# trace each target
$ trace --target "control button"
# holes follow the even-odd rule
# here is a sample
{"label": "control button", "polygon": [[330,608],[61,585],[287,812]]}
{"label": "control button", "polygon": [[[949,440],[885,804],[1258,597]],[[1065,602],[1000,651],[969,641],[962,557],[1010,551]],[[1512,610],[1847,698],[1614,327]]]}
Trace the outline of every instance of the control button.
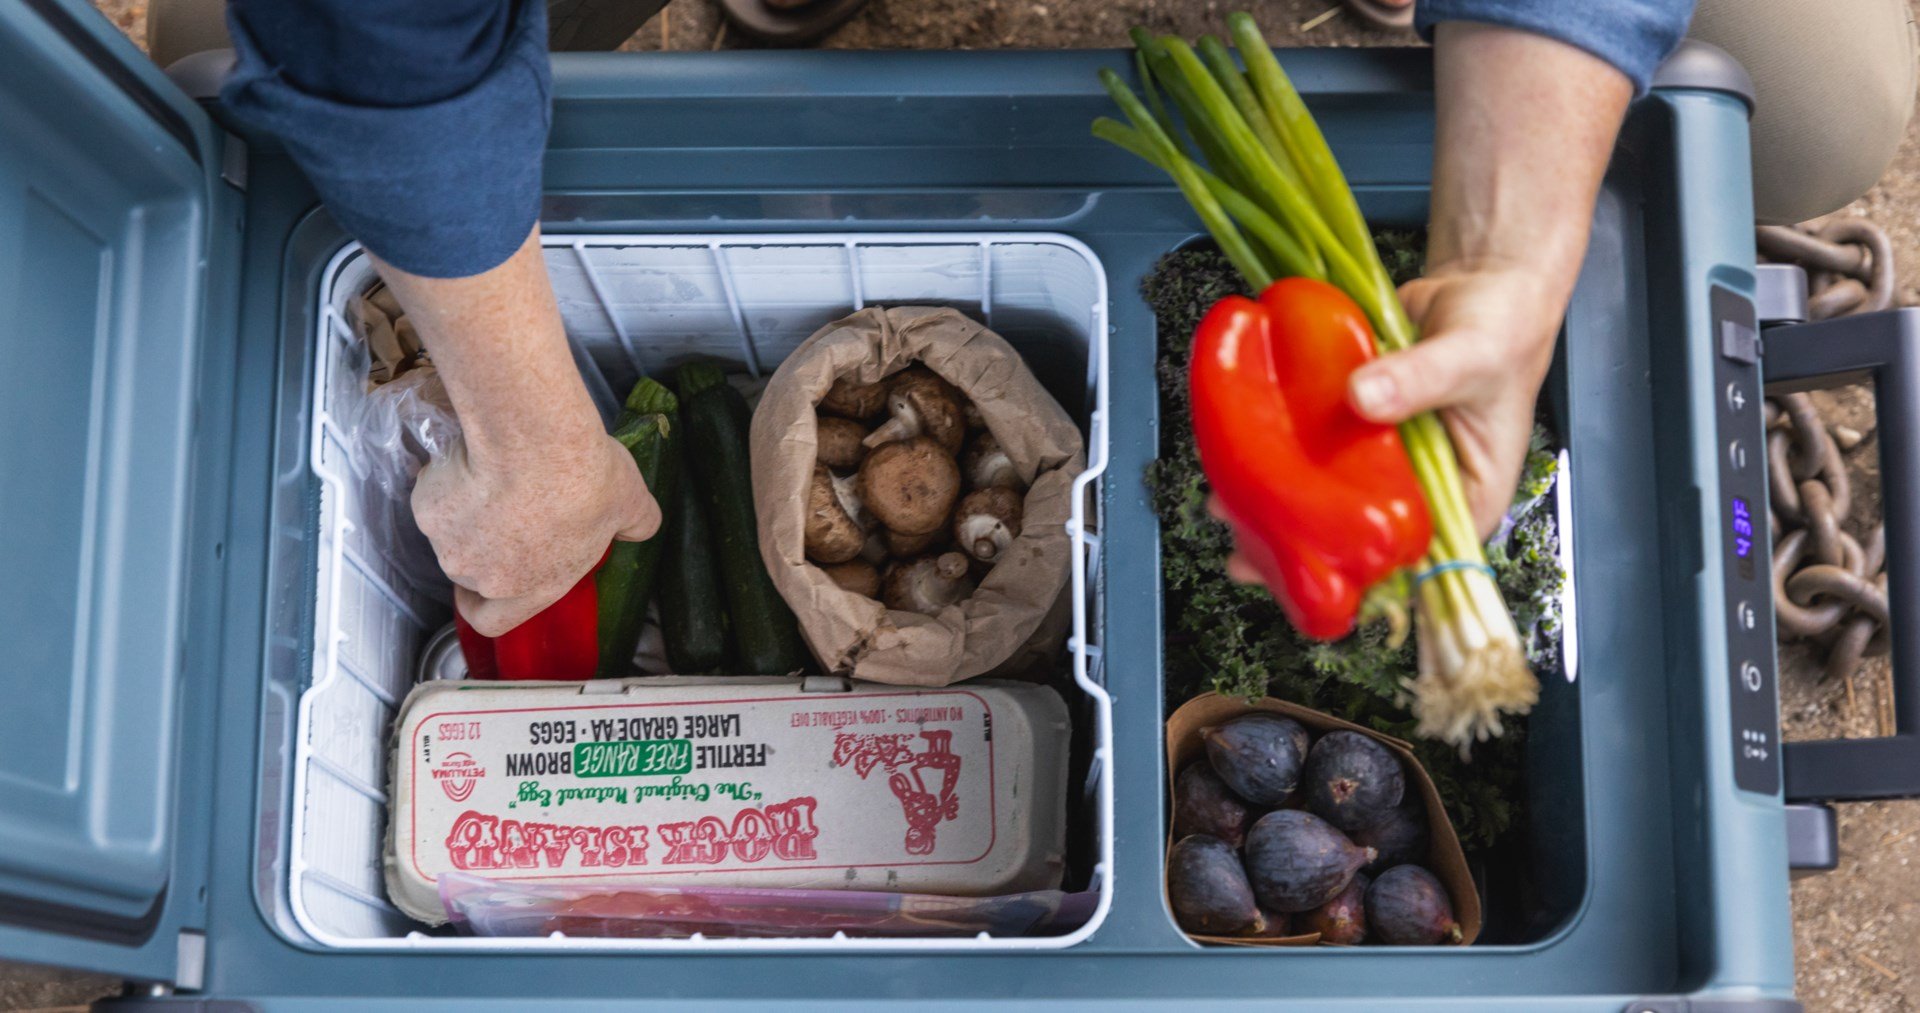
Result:
{"label": "control button", "polygon": [[1747,600],[1741,600],[1735,607],[1735,618],[1738,629],[1743,632],[1753,632],[1757,626],[1757,612]]}
{"label": "control button", "polygon": [[1738,382],[1729,382],[1726,388],[1725,397],[1726,403],[1730,410],[1736,414],[1743,412],[1748,402],[1747,398]]}
{"label": "control button", "polygon": [[1739,672],[1742,683],[1749,692],[1758,692],[1762,687],[1763,676],[1760,669],[1750,661],[1743,661],[1740,667]]}
{"label": "control button", "polygon": [[1721,325],[1721,351],[1724,356],[1734,361],[1749,365],[1755,364],[1759,359],[1760,345],[1758,333],[1753,327],[1731,320],[1722,320]]}
{"label": "control button", "polygon": [[1748,460],[1748,456],[1746,447],[1743,441],[1736,438],[1729,442],[1727,450],[1729,463],[1733,471],[1738,472],[1746,470]]}

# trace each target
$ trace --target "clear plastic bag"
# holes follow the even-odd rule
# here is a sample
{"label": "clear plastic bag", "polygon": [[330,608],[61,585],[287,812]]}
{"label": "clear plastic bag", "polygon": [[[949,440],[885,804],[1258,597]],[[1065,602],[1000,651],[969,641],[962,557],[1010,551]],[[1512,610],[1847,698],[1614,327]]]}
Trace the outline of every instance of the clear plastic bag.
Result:
{"label": "clear plastic bag", "polygon": [[437,883],[452,924],[461,931],[480,936],[528,937],[560,932],[574,937],[656,939],[683,938],[699,933],[710,938],[820,938],[842,933],[850,937],[969,937],[985,932],[995,936],[1062,935],[1085,923],[1097,905],[1097,892],[1044,891],[978,898],[856,891],[703,887],[550,885],[505,882],[462,873],[442,873]]}
{"label": "clear plastic bag", "polygon": [[[359,478],[360,514],[371,544],[382,547],[384,556],[412,589],[446,605],[452,602],[451,587],[429,543],[414,521],[410,498],[419,473],[432,459],[445,455],[461,438],[460,424],[437,370],[429,364],[419,364],[369,390],[351,406],[343,423],[352,468]],[[371,361],[365,342],[352,351],[348,365],[357,375],[370,376]]]}

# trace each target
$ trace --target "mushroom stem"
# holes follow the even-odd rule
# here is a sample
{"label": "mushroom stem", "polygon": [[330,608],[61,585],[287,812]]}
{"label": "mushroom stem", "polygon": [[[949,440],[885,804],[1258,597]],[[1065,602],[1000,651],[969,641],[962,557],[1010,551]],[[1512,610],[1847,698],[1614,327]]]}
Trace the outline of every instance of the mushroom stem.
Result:
{"label": "mushroom stem", "polygon": [[866,438],[865,444],[870,448],[923,435],[931,437],[948,453],[957,455],[966,436],[965,399],[956,388],[924,366],[913,366],[895,375],[888,390],[887,407],[891,417]]}
{"label": "mushroom stem", "polygon": [[973,583],[967,576],[968,564],[965,556],[955,551],[936,556],[926,556],[896,563],[889,568],[883,580],[883,599],[888,608],[931,615],[967,597],[973,590]]}
{"label": "mushroom stem", "polygon": [[959,548],[974,559],[984,563],[994,563],[1010,546],[1021,532],[1024,504],[1019,493],[1004,487],[991,487],[976,490],[962,499],[954,514],[953,533]]}

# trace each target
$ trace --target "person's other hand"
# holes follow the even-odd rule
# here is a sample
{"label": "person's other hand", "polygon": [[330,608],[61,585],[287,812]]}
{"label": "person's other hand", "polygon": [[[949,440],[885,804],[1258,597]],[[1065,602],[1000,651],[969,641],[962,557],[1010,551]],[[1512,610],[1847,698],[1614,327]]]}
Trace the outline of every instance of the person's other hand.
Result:
{"label": "person's other hand", "polygon": [[[1532,430],[1535,398],[1550,362],[1562,312],[1560,303],[1524,270],[1444,271],[1403,284],[1399,296],[1424,336],[1412,349],[1378,358],[1352,374],[1348,395],[1359,414],[1382,423],[1396,423],[1421,411],[1436,410],[1448,427],[1462,473],[1471,512],[1483,537],[1492,532],[1511,503]],[[1227,575],[1240,583],[1261,584],[1260,572],[1236,550],[1227,561]],[[1228,520],[1216,497],[1209,497],[1208,510],[1217,520]]]}
{"label": "person's other hand", "polygon": [[456,606],[470,625],[483,635],[498,637],[559,599],[601,559],[613,539],[643,540],[655,534],[662,516],[629,451],[605,433],[589,430],[519,460],[509,453],[486,458],[474,454],[463,440],[421,472],[412,497],[415,519],[429,539],[446,574],[455,584]]}
{"label": "person's other hand", "polygon": [[462,440],[421,472],[411,498],[416,520],[455,589],[455,607],[480,634],[497,637],[559,599],[602,559],[612,540],[651,538],[661,514],[629,452],[606,433],[571,356],[535,226],[516,253],[495,269],[460,279],[415,276],[376,259],[376,265],[417,327],[460,421]]}
{"label": "person's other hand", "polygon": [[1361,415],[1377,422],[1397,423],[1423,411],[1436,411],[1447,426],[1460,466],[1470,511],[1483,538],[1494,530],[1508,507],[1523,465],[1533,423],[1535,398],[1550,364],[1565,298],[1520,266],[1491,269],[1443,269],[1401,286],[1400,297],[1423,338],[1410,349],[1381,357],[1355,371],[1349,382],[1349,400]]}

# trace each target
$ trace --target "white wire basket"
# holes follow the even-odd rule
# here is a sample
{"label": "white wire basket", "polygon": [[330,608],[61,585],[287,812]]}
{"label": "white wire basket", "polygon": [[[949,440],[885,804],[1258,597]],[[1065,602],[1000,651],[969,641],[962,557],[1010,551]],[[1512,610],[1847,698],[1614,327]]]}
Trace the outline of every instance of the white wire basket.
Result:
{"label": "white wire basket", "polygon": [[629,940],[566,937],[509,939],[430,934],[387,901],[382,870],[389,762],[388,729],[414,678],[415,661],[427,638],[447,619],[443,606],[414,592],[393,570],[377,529],[363,522],[371,493],[358,478],[343,423],[363,393],[346,306],[376,280],[371,261],[356,243],[337,253],[323,273],[309,462],[321,485],[312,680],[298,704],[287,890],[290,911],[314,942],[327,947],[416,951],[875,950],[1032,950],[1070,947],[1094,933],[1109,912],[1113,830],[1112,717],[1101,659],[1099,484],[1108,461],[1108,292],[1105,272],[1093,253],[1072,237],[1041,233],[809,235],[545,236],[546,260],[569,336],[592,363],[588,385],[623,390],[642,374],[660,376],[689,358],[719,359],[758,379],[820,327],[868,305],[947,305],[973,316],[1008,339],[1087,433],[1089,466],[1077,479],[1069,533],[1074,541],[1071,658],[1074,682],[1091,704],[1093,756],[1081,789],[1094,835],[1096,912],[1069,935],[1032,937]]}

